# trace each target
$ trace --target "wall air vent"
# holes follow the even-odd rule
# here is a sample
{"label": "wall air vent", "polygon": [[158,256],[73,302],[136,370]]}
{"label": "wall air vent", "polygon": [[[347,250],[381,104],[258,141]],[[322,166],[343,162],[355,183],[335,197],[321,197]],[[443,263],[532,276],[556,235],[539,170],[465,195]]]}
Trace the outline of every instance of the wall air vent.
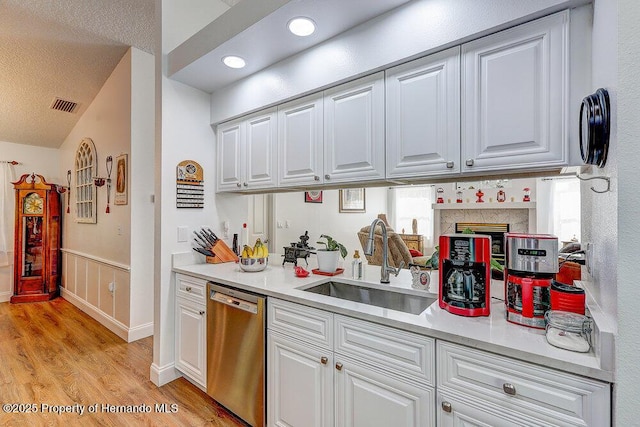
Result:
{"label": "wall air vent", "polygon": [[50,106],[50,109],[71,113],[74,113],[78,105],[76,102],[63,99],[55,97]]}

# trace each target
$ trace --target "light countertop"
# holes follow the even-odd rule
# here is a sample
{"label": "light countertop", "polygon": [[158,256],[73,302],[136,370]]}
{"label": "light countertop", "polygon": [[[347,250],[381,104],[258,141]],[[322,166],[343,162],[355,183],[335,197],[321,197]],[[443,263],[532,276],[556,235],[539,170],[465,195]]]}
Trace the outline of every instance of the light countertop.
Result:
{"label": "light countertop", "polygon": [[[334,279],[341,281],[373,287],[396,289],[406,293],[429,294],[437,298],[438,272],[432,272],[430,286],[427,291],[411,289],[411,273],[404,268],[397,277],[391,276],[391,283],[387,285],[380,284],[380,267],[365,265],[365,280],[352,280],[349,263],[344,261],[345,273],[333,277],[311,274],[305,278],[299,278],[294,275],[294,266],[289,263],[282,267],[280,255],[271,255],[269,265],[263,272],[243,272],[236,263],[204,264],[197,254],[174,254],[173,271],[235,287],[260,294],[306,305],[452,342],[579,375],[610,382],[614,382],[614,376],[608,362],[602,363],[601,351],[592,351],[588,353],[578,353],[554,347],[546,342],[544,330],[534,329],[506,322],[502,281],[492,281],[492,296],[491,315],[487,317],[465,317],[452,314],[440,308],[436,302],[418,315],[411,314],[308,292],[301,289]],[[300,265],[309,271],[316,267],[314,258],[307,268],[303,260]],[[600,340],[596,337],[596,349]]]}

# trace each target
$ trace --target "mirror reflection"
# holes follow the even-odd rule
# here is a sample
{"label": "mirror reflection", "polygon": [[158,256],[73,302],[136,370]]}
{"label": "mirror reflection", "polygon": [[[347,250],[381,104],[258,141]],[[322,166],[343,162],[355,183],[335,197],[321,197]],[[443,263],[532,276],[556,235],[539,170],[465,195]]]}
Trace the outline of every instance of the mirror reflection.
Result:
{"label": "mirror reflection", "polygon": [[[363,251],[361,235],[368,233],[368,227],[374,218],[381,217],[397,237],[389,240],[390,255],[396,264],[400,261],[426,263],[435,252],[439,235],[468,231],[496,236],[496,245],[492,248],[497,256],[503,252],[500,237],[505,231],[556,235],[562,246],[580,244],[580,184],[576,177],[555,177],[551,178],[529,178],[502,180],[489,180],[389,187],[367,187],[366,192],[366,212],[339,211],[339,190],[322,190],[321,203],[309,203],[303,192],[273,194],[275,228],[272,249],[277,253],[284,253],[284,248],[299,240],[299,236],[308,231],[310,246],[315,246],[320,234],[330,234],[348,248],[347,262],[356,250]],[[375,264],[375,257],[368,260]]]}

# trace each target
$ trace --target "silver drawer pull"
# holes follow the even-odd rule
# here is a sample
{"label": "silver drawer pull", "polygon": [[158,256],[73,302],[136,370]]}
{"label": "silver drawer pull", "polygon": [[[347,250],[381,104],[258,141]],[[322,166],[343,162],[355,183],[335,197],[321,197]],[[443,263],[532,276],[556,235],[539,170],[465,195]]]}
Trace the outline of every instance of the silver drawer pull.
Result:
{"label": "silver drawer pull", "polygon": [[514,385],[510,383],[504,383],[503,386],[503,390],[506,394],[511,395],[516,395],[516,390]]}
{"label": "silver drawer pull", "polygon": [[315,181],[319,181],[320,179],[320,177],[316,175],[315,174],[314,179]]}
{"label": "silver drawer pull", "polygon": [[186,287],[185,290],[187,292],[191,292],[192,290],[192,288],[190,287]]}
{"label": "silver drawer pull", "polygon": [[323,356],[322,358],[321,356],[321,360],[320,360],[323,365],[326,365],[328,361],[328,358]]}
{"label": "silver drawer pull", "polygon": [[444,401],[443,401],[441,405],[443,411],[449,413],[453,412],[452,411],[452,406],[450,402]]}
{"label": "silver drawer pull", "polygon": [[454,163],[453,161],[449,161],[446,163],[446,167],[450,169],[454,168]]}
{"label": "silver drawer pull", "polygon": [[465,165],[470,167],[474,165],[474,160],[472,159],[467,159],[465,163],[465,164],[467,164]]}
{"label": "silver drawer pull", "polygon": [[338,371],[341,371],[343,367],[343,364],[338,362],[335,366]]}
{"label": "silver drawer pull", "polygon": [[241,184],[239,182],[235,185],[239,188],[241,187]]}
{"label": "silver drawer pull", "polygon": [[243,183],[244,187],[248,187],[248,183],[246,182]]}
{"label": "silver drawer pull", "polygon": [[331,178],[329,174],[325,174],[324,178],[327,180],[331,180],[329,179]]}

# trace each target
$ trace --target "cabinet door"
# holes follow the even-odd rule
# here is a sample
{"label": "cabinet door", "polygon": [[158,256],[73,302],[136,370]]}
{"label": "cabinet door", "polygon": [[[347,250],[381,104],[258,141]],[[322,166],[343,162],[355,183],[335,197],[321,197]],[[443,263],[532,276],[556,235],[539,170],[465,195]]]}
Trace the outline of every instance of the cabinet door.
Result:
{"label": "cabinet door", "polygon": [[435,397],[433,388],[424,386],[420,387],[406,380],[401,380],[387,373],[383,373],[349,359],[343,357],[336,353],[335,379],[336,385],[336,427],[419,427],[436,425],[434,407]]}
{"label": "cabinet door", "polygon": [[246,167],[245,180],[243,183],[243,188],[254,189],[275,187],[277,179],[276,173],[277,161],[277,118],[276,109],[274,108],[250,117],[246,120],[246,136],[245,145]]}
{"label": "cabinet door", "polygon": [[567,164],[568,153],[567,102],[568,56],[568,28],[569,12],[566,11],[462,45],[463,81],[462,103],[463,107],[462,150],[463,172],[479,172],[491,170],[533,169],[559,167]]}
{"label": "cabinet door", "polygon": [[217,132],[217,168],[218,172],[217,177],[217,191],[227,191],[238,190],[242,188],[243,177],[244,173],[243,169],[244,159],[244,154],[242,148],[245,136],[245,129],[241,120],[235,121],[218,125]]}
{"label": "cabinet door", "polygon": [[322,349],[282,335],[273,331],[268,331],[268,345],[267,368],[268,426],[305,427],[333,426],[333,355],[331,351]]}
{"label": "cabinet door", "polygon": [[356,179],[361,181],[381,179],[385,178],[384,139],[384,86],[383,73],[382,72],[324,91],[324,183],[352,181]]}
{"label": "cabinet door", "polygon": [[460,48],[457,47],[386,70],[386,92],[387,178],[414,177],[455,173],[460,172]]}
{"label": "cabinet door", "polygon": [[176,368],[202,386],[206,388],[206,307],[181,298],[176,299],[176,334],[175,338]]}
{"label": "cabinet door", "polygon": [[283,187],[303,184],[310,185],[323,183],[323,107],[321,94],[315,94],[278,106],[278,139],[279,177],[278,184]]}

